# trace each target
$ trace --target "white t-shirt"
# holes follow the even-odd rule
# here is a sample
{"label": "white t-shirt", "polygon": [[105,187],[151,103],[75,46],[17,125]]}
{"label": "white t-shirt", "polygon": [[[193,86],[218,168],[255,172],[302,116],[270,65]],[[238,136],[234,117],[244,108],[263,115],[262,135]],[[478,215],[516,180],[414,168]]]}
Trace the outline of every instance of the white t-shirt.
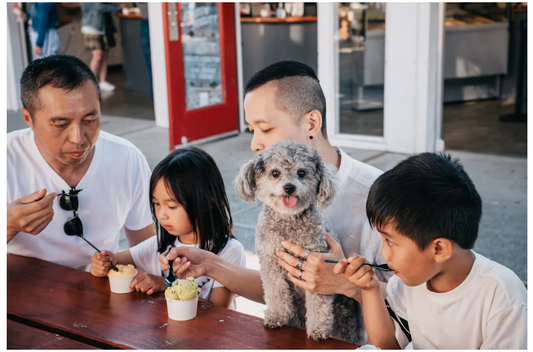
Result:
{"label": "white t-shirt", "polygon": [[[379,232],[371,228],[366,213],[366,203],[370,188],[374,182],[383,172],[374,167],[356,160],[352,158],[339,148],[334,147],[341,156],[341,163],[337,173],[341,182],[339,190],[332,204],[325,209],[326,220],[333,229],[338,237],[345,256],[354,253],[362,255],[370,262],[381,264],[386,263],[381,255],[382,240]],[[359,319],[360,323],[359,344],[367,344],[367,336],[363,320],[362,309],[360,309]],[[385,282],[391,277],[392,273],[384,273],[376,270],[376,277],[381,281]]]}
{"label": "white t-shirt", "polygon": [[[163,275],[158,257],[160,253],[158,251],[157,236],[154,236],[129,249],[135,265],[145,272],[158,276]],[[246,268],[246,258],[243,245],[235,239],[230,238],[225,247],[216,255],[229,262]],[[216,281],[205,276],[202,276],[195,279],[202,292],[200,297],[204,299],[209,300],[213,288],[224,287],[223,285]],[[198,248],[200,244],[182,244],[177,237],[173,247],[194,247]],[[236,307],[235,298],[230,308],[235,311]]]}
{"label": "white t-shirt", "polygon": [[[325,209],[326,220],[333,228],[339,238],[343,252],[347,256],[351,253],[359,254],[365,257],[368,261],[380,264],[386,263],[381,255],[381,248],[382,244],[381,237],[378,231],[371,228],[366,214],[366,203],[370,188],[374,182],[383,172],[374,167],[356,160],[351,157],[339,148],[335,148],[341,156],[341,162],[337,175],[341,181],[339,190],[332,204]],[[377,272],[379,280],[386,282],[393,274],[386,273],[384,277],[382,272]]]}
{"label": "white t-shirt", "polygon": [[[149,189],[150,169],[144,156],[131,142],[101,130],[95,146],[95,154],[86,173],[75,188],[84,190],[78,194],[79,204],[78,214],[83,226],[84,237],[99,249],[117,252],[119,248],[119,231],[123,227],[133,230],[140,230],[152,224],[148,193]],[[10,132],[7,136],[7,203],[8,203],[44,188],[49,192],[69,191],[70,187],[49,165],[44,159],[37,148],[31,128]],[[80,237],[65,235],[64,224],[73,216],[73,212],[64,210],[59,206],[59,196],[53,203],[54,217],[46,228],[37,236],[20,232],[7,244],[7,252],[36,258],[83,270],[89,270],[92,256],[96,251]]]}
{"label": "white t-shirt", "polygon": [[[527,292],[524,285],[514,272],[498,263],[494,262],[475,252],[475,260],[472,268],[466,279],[457,287],[451,291],[442,293],[428,291],[426,283],[415,287],[406,286],[401,279],[395,276],[389,282],[387,287],[388,301],[395,314],[408,322],[414,349],[526,349],[527,325]],[[397,340],[402,349],[408,342],[398,323],[395,322]]]}

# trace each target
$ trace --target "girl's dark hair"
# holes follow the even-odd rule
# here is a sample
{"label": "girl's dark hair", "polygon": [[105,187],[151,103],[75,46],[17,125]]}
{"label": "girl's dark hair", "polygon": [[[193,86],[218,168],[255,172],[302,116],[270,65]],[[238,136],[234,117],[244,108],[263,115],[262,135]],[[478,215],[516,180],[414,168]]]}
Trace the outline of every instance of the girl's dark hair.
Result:
{"label": "girl's dark hair", "polygon": [[367,215],[371,226],[379,230],[390,224],[401,234],[413,240],[422,251],[436,238],[446,238],[452,240],[464,249],[472,249],[478,236],[479,225],[482,214],[482,201],[471,179],[457,160],[452,160],[450,155],[431,153],[422,153],[411,157],[401,162],[397,166],[381,175],[370,188],[366,206]]}
{"label": "girl's dark hair", "polygon": [[156,217],[153,199],[153,194],[155,187],[159,180],[163,179],[167,190],[184,209],[188,216],[194,232],[199,238],[195,239],[200,243],[200,248],[216,254],[225,247],[229,238],[234,238],[232,231],[233,226],[229,203],[226,194],[223,180],[219,170],[213,158],[203,150],[193,147],[176,149],[168,155],[155,167],[150,180],[150,206],[153,218],[158,234],[158,252],[163,253],[169,245],[173,246],[176,238],[160,225]]}

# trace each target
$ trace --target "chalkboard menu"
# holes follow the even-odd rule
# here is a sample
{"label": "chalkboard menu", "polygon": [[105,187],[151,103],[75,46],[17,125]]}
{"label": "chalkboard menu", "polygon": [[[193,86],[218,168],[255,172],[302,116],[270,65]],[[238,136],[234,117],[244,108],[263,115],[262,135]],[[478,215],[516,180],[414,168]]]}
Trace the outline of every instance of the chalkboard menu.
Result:
{"label": "chalkboard menu", "polygon": [[181,3],[181,36],[183,49],[186,101],[186,109],[190,110],[222,103],[222,90],[221,81],[219,15],[216,3]]}

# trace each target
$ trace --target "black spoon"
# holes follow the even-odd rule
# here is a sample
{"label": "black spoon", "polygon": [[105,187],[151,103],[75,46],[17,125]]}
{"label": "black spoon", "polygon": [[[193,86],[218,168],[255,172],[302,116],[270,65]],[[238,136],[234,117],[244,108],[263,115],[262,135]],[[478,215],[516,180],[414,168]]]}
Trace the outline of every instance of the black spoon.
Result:
{"label": "black spoon", "polygon": [[[97,248],[85,238],[80,234],[75,234],[67,233],[67,235],[72,236],[76,236],[81,238],[94,248],[98,253],[101,253],[101,251]],[[119,272],[119,269],[111,262],[110,261],[111,266],[111,270],[112,269],[117,272]]]}
{"label": "black spoon", "polygon": [[[393,271],[393,270],[389,268],[387,264],[383,264],[379,265],[374,263],[364,262],[363,265],[367,265],[371,266],[376,269],[382,271]],[[327,263],[337,263],[340,261],[338,260],[333,260],[327,259],[323,261]]]}
{"label": "black spoon", "polygon": [[171,285],[179,278],[174,274],[173,269],[173,261],[169,261],[169,274],[165,279],[165,284],[169,287],[173,286]]}

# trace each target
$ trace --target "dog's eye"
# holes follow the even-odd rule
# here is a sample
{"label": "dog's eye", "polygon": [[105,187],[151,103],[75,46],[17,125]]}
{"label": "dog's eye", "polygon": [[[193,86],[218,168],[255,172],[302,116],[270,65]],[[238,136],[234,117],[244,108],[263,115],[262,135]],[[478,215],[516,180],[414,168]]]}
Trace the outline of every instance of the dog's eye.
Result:
{"label": "dog's eye", "polygon": [[274,178],[275,178],[279,177],[280,173],[278,170],[273,170],[271,173]]}
{"label": "dog's eye", "polygon": [[304,170],[298,170],[298,172],[297,173],[300,178],[301,178],[305,177],[306,173],[306,171]]}

